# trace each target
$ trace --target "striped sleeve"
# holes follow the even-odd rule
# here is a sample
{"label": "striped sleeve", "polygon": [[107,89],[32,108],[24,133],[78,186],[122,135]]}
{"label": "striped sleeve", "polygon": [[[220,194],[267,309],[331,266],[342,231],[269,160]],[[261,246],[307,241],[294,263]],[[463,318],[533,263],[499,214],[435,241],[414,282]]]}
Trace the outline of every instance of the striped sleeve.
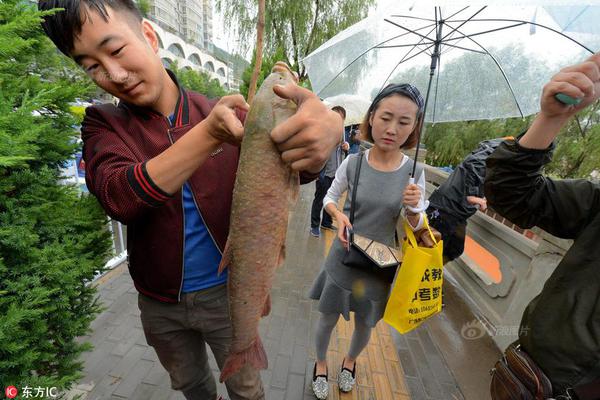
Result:
{"label": "striped sleeve", "polygon": [[134,192],[145,202],[152,206],[159,206],[172,197],[172,196],[164,191],[157,185],[154,182],[149,175],[146,169],[146,162],[131,165],[127,171],[127,178],[130,185]]}

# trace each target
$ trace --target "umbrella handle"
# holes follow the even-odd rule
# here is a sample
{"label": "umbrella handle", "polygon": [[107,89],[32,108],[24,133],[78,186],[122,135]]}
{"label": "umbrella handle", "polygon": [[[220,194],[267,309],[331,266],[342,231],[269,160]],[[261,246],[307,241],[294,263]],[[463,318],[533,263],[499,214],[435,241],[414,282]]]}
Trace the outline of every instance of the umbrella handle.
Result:
{"label": "umbrella handle", "polygon": [[558,101],[566,105],[572,106],[580,104],[582,100],[582,99],[578,98],[574,98],[570,96],[563,93],[556,93],[555,97]]}

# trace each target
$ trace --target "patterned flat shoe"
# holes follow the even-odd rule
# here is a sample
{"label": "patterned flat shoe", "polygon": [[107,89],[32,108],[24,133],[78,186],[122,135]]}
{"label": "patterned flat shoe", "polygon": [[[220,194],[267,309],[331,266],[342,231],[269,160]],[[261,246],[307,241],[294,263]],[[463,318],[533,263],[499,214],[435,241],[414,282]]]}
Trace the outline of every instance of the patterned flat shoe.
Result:
{"label": "patterned flat shoe", "polygon": [[328,384],[328,378],[327,373],[324,375],[316,375],[316,363],[315,361],[314,371],[313,369],[312,388],[313,392],[316,398],[320,400],[324,400],[327,399],[329,387]]}
{"label": "patterned flat shoe", "polygon": [[[338,375],[338,381],[339,389],[343,392],[350,392],[353,388],[356,382],[355,376],[356,370],[356,362],[355,362],[352,370],[347,368],[343,367]],[[345,364],[343,360],[342,366]]]}

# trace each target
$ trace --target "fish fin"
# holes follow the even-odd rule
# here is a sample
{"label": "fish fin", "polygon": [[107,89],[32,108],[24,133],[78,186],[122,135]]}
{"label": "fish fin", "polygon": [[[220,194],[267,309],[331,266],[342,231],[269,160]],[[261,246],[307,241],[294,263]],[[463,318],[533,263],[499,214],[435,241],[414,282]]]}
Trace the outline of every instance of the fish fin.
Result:
{"label": "fish fin", "polygon": [[279,256],[276,266],[278,267],[280,267],[284,264],[286,252],[286,248],[285,243],[281,245]]}
{"label": "fish fin", "polygon": [[220,275],[231,263],[233,258],[231,252],[230,245],[230,241],[228,240],[225,246],[225,248],[223,252],[222,258],[218,268],[218,275]]}
{"label": "fish fin", "polygon": [[289,183],[290,190],[289,195],[289,205],[291,209],[297,202],[299,196],[300,184],[300,180],[299,173],[297,172],[290,172]]}
{"label": "fish fin", "polygon": [[257,335],[255,341],[246,349],[238,353],[231,353],[229,354],[221,371],[220,382],[224,382],[225,381],[241,369],[244,365],[248,363],[258,370],[268,368],[268,359],[259,335]]}
{"label": "fish fin", "polygon": [[269,315],[271,310],[271,299],[270,292],[266,297],[261,317],[264,317]]}

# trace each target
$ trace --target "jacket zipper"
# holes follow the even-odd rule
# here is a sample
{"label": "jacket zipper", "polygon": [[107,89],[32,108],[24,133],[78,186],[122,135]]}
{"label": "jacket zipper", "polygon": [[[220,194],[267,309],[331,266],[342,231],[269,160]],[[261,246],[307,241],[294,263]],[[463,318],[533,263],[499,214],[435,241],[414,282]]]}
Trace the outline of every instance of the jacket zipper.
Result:
{"label": "jacket zipper", "polygon": [[[180,286],[178,292],[178,302],[182,301],[181,300],[181,295],[183,284],[184,278],[185,256],[185,208],[183,196],[183,190],[181,193],[182,217],[183,224],[182,235],[182,241],[181,264],[181,275]],[[171,128],[167,127],[167,135],[172,146],[174,142],[171,133]],[[165,121],[169,125],[165,118],[164,122]]]}
{"label": "jacket zipper", "polygon": [[[181,197],[182,211],[183,228],[182,230],[183,234],[182,243],[182,250],[181,273],[181,278],[180,287],[178,293],[178,302],[182,301],[181,300],[181,295],[183,284],[184,278],[185,256],[185,207],[182,193]],[[193,201],[198,212],[204,225],[212,240],[215,247],[218,251],[221,256],[224,256],[222,252],[214,238],[214,237],[207,224],[197,203],[193,188],[190,182],[189,185]],[[174,141],[171,134],[171,128],[168,128],[167,132],[170,143],[174,145]]]}
{"label": "jacket zipper", "polygon": [[191,183],[190,182],[190,187],[193,201],[204,225],[211,238],[213,242],[213,243],[219,252],[222,257],[223,254],[216,242],[211,231],[206,223],[204,218],[195,198],[194,191],[193,191]]}

